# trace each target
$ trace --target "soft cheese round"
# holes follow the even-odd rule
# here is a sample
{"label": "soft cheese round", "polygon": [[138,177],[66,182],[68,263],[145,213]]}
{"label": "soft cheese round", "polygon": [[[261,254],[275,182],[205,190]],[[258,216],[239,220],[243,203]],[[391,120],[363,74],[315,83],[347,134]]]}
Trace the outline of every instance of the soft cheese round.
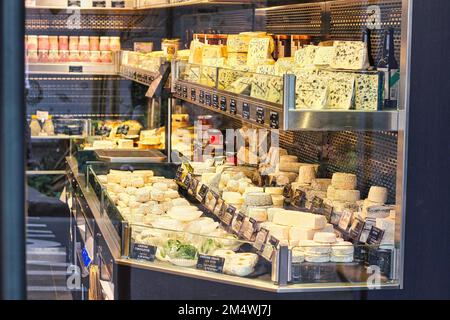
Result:
{"label": "soft cheese round", "polygon": [[376,186],[372,186],[369,191],[368,198],[368,200],[373,202],[385,204],[387,201],[388,196],[388,192],[387,188],[383,187]]}
{"label": "soft cheese round", "polygon": [[331,244],[336,242],[336,237],[335,233],[321,232],[316,232],[313,239],[316,242],[320,243],[324,243]]}
{"label": "soft cheese round", "polygon": [[349,202],[354,203],[360,200],[360,191],[358,190],[348,190],[336,189],[334,195],[334,200],[345,202]]}
{"label": "soft cheese round", "polygon": [[343,173],[334,173],[332,177],[332,185],[335,189],[352,190],[356,189],[357,182],[357,178],[355,174]]}

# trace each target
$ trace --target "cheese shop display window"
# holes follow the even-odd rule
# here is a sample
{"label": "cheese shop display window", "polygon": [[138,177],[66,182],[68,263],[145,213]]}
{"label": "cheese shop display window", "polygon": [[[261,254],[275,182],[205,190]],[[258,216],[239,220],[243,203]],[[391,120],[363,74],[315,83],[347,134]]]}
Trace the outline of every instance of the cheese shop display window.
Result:
{"label": "cheese shop display window", "polygon": [[[400,288],[403,280],[405,109],[406,29],[409,0],[369,0],[303,1],[293,4],[287,1],[71,1],[69,13],[66,1],[28,1],[25,33],[28,129],[41,157],[34,169],[42,171],[47,162],[54,162],[61,180],[50,182],[65,189],[58,193],[69,218],[69,264],[78,267],[82,276],[78,299],[114,299],[145,298],[162,283],[190,288],[209,284],[215,293],[225,287],[241,296],[243,288],[276,294]],[[42,172],[29,172],[33,185],[42,187]],[[66,149],[49,141],[66,141]]]}

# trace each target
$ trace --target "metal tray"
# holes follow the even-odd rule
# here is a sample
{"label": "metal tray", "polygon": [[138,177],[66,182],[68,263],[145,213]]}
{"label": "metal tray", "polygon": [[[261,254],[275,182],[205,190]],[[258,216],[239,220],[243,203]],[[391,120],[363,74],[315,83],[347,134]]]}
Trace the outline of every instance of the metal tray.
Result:
{"label": "metal tray", "polygon": [[161,151],[155,150],[96,150],[95,152],[98,158],[103,161],[114,163],[160,163],[164,162],[168,159]]}

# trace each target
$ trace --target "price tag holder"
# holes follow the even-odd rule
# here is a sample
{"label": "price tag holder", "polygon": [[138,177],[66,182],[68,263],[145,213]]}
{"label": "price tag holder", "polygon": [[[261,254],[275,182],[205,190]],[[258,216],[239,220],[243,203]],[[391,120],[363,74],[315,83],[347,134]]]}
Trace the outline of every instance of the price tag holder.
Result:
{"label": "price tag holder", "polygon": [[199,182],[195,177],[192,177],[190,185],[188,189],[188,192],[192,194],[195,198],[197,195],[197,190]]}
{"label": "price tag holder", "polygon": [[248,217],[246,217],[243,221],[241,229],[239,233],[239,236],[248,241],[254,241],[256,236],[257,225],[257,221],[252,218]]}
{"label": "price tag holder", "polygon": [[259,232],[257,234],[255,240],[253,244],[253,247],[257,250],[258,254],[261,254],[263,252],[264,248],[264,246],[268,240],[269,232],[267,229],[263,228],[261,228]]}
{"label": "price tag holder", "polygon": [[225,261],[225,259],[221,257],[212,256],[204,255],[200,255],[198,259],[198,260],[196,268],[199,270],[207,271],[217,273],[223,273]]}
{"label": "price tag holder", "polygon": [[315,213],[320,214],[322,213],[323,203],[323,199],[319,197],[315,196],[311,202],[310,208],[311,212]]}
{"label": "price tag holder", "polygon": [[227,206],[225,203],[223,213],[220,217],[220,219],[226,226],[230,227],[232,224],[234,217],[236,213],[236,208],[232,206]]}
{"label": "price tag holder", "polygon": [[256,122],[259,124],[264,125],[265,123],[265,112],[263,108],[259,107],[257,107],[256,112]]}
{"label": "price tag holder", "polygon": [[369,249],[368,254],[367,260],[369,265],[375,265],[379,267],[380,268],[380,272],[385,275],[389,278],[391,277],[392,263],[392,251],[387,249]]}
{"label": "price tag holder", "polygon": [[380,229],[376,227],[372,227],[369,233],[366,243],[369,245],[373,245],[375,246],[380,244],[384,235],[384,230]]}
{"label": "price tag holder", "polygon": [[219,218],[222,213],[223,207],[225,204],[222,198],[219,197],[217,200],[216,205],[214,209],[213,214]]}
{"label": "price tag holder", "polygon": [[185,178],[183,182],[184,185],[187,190],[189,189],[192,181],[192,174],[190,173],[188,173]]}
{"label": "price tag holder", "polygon": [[305,207],[306,199],[306,194],[303,190],[299,189],[296,189],[293,195],[292,200],[292,204],[296,207],[300,208],[304,208]]}
{"label": "price tag holder", "polygon": [[219,99],[218,95],[214,94],[213,95],[213,106],[215,109],[219,109]]}
{"label": "price tag holder", "polygon": [[141,261],[154,262],[157,249],[157,247],[141,244],[134,243],[132,249],[131,258],[137,260]]}
{"label": "price tag holder", "polygon": [[83,66],[69,66],[69,73],[83,73]]}
{"label": "price tag holder", "polygon": [[207,185],[202,185],[198,193],[197,198],[199,201],[204,202],[207,194],[208,194],[209,189]]}
{"label": "price tag holder", "polygon": [[106,8],[106,1],[103,1],[93,0],[93,4],[92,4],[94,8]]}
{"label": "price tag holder", "polygon": [[218,198],[219,200],[219,196],[218,194],[211,190],[209,190],[206,195],[205,200],[205,205],[207,209],[211,212],[213,212],[216,206]]}
{"label": "price tag holder", "polygon": [[278,248],[280,241],[274,237],[272,236],[270,236],[265,246],[261,255],[264,258],[269,261],[272,261],[273,258],[275,253],[276,248]]}
{"label": "price tag holder", "polygon": [[352,212],[348,210],[344,210],[340,218],[338,226],[342,231],[347,232],[348,228],[349,228],[350,224],[353,214]]}
{"label": "price tag holder", "polygon": [[181,183],[183,183],[182,179],[183,175],[183,173],[184,171],[182,166],[180,166],[177,171],[175,177],[175,181]]}
{"label": "price tag holder", "polygon": [[115,8],[125,8],[125,1],[112,1],[112,7]]}
{"label": "price tag holder", "polygon": [[220,110],[224,112],[228,111],[227,110],[227,101],[226,97],[222,97],[220,103]]}
{"label": "price tag holder", "polygon": [[349,233],[349,237],[357,243],[359,242],[360,238],[361,235],[364,229],[365,223],[366,222],[362,219],[358,217],[356,218],[355,218],[350,228]]}
{"label": "price tag holder", "polygon": [[70,7],[81,7],[81,0],[68,0],[67,2],[67,6]]}
{"label": "price tag holder", "polygon": [[237,103],[235,99],[231,99],[230,102],[230,112],[232,115],[236,115],[237,113]]}
{"label": "price tag holder", "polygon": [[270,127],[273,129],[279,129],[280,126],[279,115],[277,112],[270,112]]}
{"label": "price tag holder", "polygon": [[292,195],[292,186],[289,182],[289,184],[285,185],[283,189],[283,194],[284,198],[289,199],[291,199]]}
{"label": "price tag holder", "polygon": [[239,236],[240,235],[240,231],[242,227],[246,216],[242,213],[238,212],[240,213],[235,214],[235,216],[232,223],[232,230],[235,234]]}
{"label": "price tag holder", "polygon": [[211,101],[211,95],[207,93],[205,95],[205,101],[207,106],[211,106],[212,102]]}
{"label": "price tag holder", "polygon": [[250,120],[250,105],[247,103],[243,103],[243,113],[242,115],[244,119]]}

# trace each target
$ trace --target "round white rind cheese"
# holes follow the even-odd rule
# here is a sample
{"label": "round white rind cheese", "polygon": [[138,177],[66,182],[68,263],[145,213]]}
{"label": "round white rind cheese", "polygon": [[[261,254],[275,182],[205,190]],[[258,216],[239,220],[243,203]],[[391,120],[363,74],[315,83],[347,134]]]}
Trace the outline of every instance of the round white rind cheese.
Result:
{"label": "round white rind cheese", "polygon": [[322,232],[316,232],[313,239],[316,242],[320,243],[324,243],[331,244],[336,242],[336,236],[334,233]]}
{"label": "round white rind cheese", "polygon": [[334,173],[332,177],[332,185],[335,189],[350,190],[355,190],[357,185],[357,178],[355,174],[343,173]]}
{"label": "round white rind cheese", "polygon": [[379,203],[385,204],[387,201],[388,196],[388,192],[387,188],[384,187],[372,186],[369,191],[368,198],[369,201]]}

